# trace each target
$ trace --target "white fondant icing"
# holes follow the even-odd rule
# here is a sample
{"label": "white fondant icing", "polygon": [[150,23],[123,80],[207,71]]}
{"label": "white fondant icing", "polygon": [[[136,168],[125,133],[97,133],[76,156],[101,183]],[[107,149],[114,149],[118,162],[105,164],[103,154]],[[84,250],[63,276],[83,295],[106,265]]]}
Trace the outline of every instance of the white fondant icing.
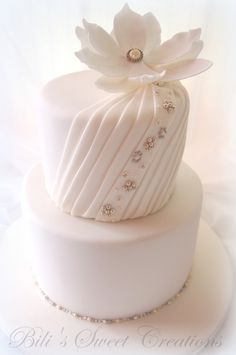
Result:
{"label": "white fondant icing", "polygon": [[[116,221],[143,216],[154,213],[164,205],[172,193],[175,179],[182,157],[185,141],[189,103],[187,92],[179,82],[161,86],[149,85],[134,92],[119,96],[110,96],[97,102],[102,96],[99,90],[91,93],[91,103],[96,102],[92,106],[87,102],[88,109],[78,104],[84,100],[81,90],[86,79],[94,78],[94,73],[85,72],[80,75],[76,74],[60,78],[48,85],[43,92],[41,126],[43,146],[45,151],[44,158],[44,166],[48,191],[51,197],[62,210],[73,215],[105,221]],[[63,96],[65,92],[60,92],[60,87],[64,86],[66,80],[67,93],[70,97],[70,91],[75,98],[75,81],[77,81],[78,107],[72,113],[76,98],[67,103]],[[123,187],[124,183],[130,179],[134,181],[136,188],[127,192]],[[114,213],[110,214],[101,213],[106,204],[112,205]],[[140,151],[142,156],[138,163],[134,163],[132,158],[135,151]],[[146,141],[153,138],[153,146],[149,145]],[[121,174],[124,170],[128,172],[126,178]],[[159,132],[164,129],[165,134],[160,136]],[[63,111],[69,112],[67,119]],[[169,110],[165,103],[172,105]],[[54,106],[58,113],[54,114]],[[86,90],[84,96],[88,96]]]}
{"label": "white fondant icing", "polygon": [[[115,95],[109,95],[103,91],[95,87],[94,82],[98,76],[96,72],[87,70],[62,76],[51,81],[44,87],[39,98],[38,111],[38,119],[39,135],[40,139],[42,160],[47,189],[49,192],[55,177],[55,172],[60,159],[68,132],[74,118],[78,113],[80,111],[96,103],[100,100],[104,100]],[[85,122],[81,122],[81,129],[83,129]]]}
{"label": "white fondant icing", "polygon": [[170,200],[158,213],[133,220],[128,220],[117,223],[104,223],[81,218],[75,218],[58,210],[46,192],[41,168],[37,166],[30,172],[25,181],[23,196],[23,215],[29,226],[29,241],[31,248],[31,261],[34,272],[43,290],[57,303],[77,312],[97,318],[115,318],[130,316],[147,311],[160,305],[177,293],[185,281],[191,269],[192,261],[195,245],[202,199],[202,189],[200,181],[194,172],[187,165],[182,165],[178,175],[175,190]]}

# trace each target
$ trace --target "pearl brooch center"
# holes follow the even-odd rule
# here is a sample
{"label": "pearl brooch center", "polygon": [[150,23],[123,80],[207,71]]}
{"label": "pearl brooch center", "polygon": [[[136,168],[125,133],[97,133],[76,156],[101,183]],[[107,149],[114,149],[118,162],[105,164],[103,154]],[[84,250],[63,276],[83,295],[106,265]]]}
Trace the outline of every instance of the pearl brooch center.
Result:
{"label": "pearl brooch center", "polygon": [[141,50],[137,48],[133,48],[128,51],[126,56],[129,61],[133,63],[135,63],[140,62],[143,58],[143,54],[142,50]]}

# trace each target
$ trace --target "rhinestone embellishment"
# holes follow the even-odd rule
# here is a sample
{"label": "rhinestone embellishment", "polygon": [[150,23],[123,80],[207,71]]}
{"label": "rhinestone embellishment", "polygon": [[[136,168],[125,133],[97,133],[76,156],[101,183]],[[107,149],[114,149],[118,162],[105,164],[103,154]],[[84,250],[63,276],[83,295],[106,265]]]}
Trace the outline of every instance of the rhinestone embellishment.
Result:
{"label": "rhinestone embellishment", "polygon": [[133,315],[133,316],[121,318],[103,319],[96,318],[78,313],[75,312],[63,306],[58,304],[51,300],[49,296],[42,290],[34,276],[34,282],[39,291],[39,292],[44,299],[52,306],[61,311],[68,314],[76,319],[81,320],[85,320],[94,323],[105,324],[120,323],[126,321],[128,321],[137,320],[142,318],[156,313],[164,307],[167,306],[171,305],[173,302],[177,300],[186,289],[190,281],[191,276],[190,274],[181,289],[170,299],[163,304],[151,310],[138,314]]}
{"label": "rhinestone embellishment", "polygon": [[139,49],[137,48],[133,48],[128,51],[126,56],[129,61],[133,63],[135,63],[140,62],[143,58],[143,52]]}
{"label": "rhinestone embellishment", "polygon": [[124,177],[127,177],[128,175],[128,171],[126,170],[124,170],[121,175]]}
{"label": "rhinestone embellishment", "polygon": [[150,137],[152,136],[149,137],[145,140],[144,145],[145,150],[149,150],[148,151],[154,148],[155,142],[155,138],[154,136]]}
{"label": "rhinestone embellishment", "polygon": [[127,180],[123,186],[123,188],[125,191],[129,191],[137,189],[136,188],[136,182],[133,180]]}
{"label": "rhinestone embellishment", "polygon": [[132,155],[132,162],[135,162],[136,163],[140,161],[142,157],[142,153],[141,150],[139,150],[135,151]]}
{"label": "rhinestone embellishment", "polygon": [[167,128],[165,127],[161,127],[158,133],[158,138],[160,139],[164,138],[167,132]]}
{"label": "rhinestone embellishment", "polygon": [[114,207],[109,203],[108,203],[104,205],[103,204],[101,211],[102,215],[106,215],[109,216],[113,215],[116,211]]}
{"label": "rhinestone embellishment", "polygon": [[162,105],[165,110],[169,113],[171,113],[175,110],[175,106],[173,102],[168,100],[166,100],[162,103],[164,104]]}

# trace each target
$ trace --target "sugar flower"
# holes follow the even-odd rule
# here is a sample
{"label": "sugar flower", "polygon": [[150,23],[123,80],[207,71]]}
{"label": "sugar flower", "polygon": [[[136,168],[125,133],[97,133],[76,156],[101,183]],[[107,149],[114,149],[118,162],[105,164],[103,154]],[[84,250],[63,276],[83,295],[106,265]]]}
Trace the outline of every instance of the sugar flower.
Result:
{"label": "sugar flower", "polygon": [[81,43],[81,50],[75,53],[77,57],[90,68],[96,70],[104,75],[97,80],[96,85],[105,90],[113,92],[120,91],[129,91],[154,82],[165,82],[179,80],[196,75],[208,69],[212,64],[210,61],[197,58],[203,47],[203,43],[200,39],[201,29],[194,29],[187,32],[178,33],[168,40],[161,44],[161,29],[159,23],[153,14],[149,12],[142,16],[131,10],[127,3],[114,18],[113,30],[110,34],[101,27],[95,24],[83,20],[83,27],[76,27],[76,34]]}

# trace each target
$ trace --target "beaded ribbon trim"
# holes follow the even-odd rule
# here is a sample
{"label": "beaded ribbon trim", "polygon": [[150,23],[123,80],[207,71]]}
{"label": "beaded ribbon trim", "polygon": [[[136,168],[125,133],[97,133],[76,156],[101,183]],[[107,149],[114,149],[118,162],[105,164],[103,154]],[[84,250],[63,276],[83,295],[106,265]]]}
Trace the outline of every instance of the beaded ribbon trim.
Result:
{"label": "beaded ribbon trim", "polygon": [[84,320],[89,321],[93,323],[102,323],[107,324],[124,322],[125,321],[138,320],[149,315],[156,313],[161,309],[166,306],[171,305],[183,292],[187,287],[189,283],[191,275],[189,275],[184,284],[178,292],[177,294],[176,294],[163,304],[149,311],[148,311],[128,317],[119,318],[111,319],[99,319],[92,317],[80,314],[81,313],[74,312],[63,306],[58,304],[51,299],[40,287],[38,283],[34,277],[35,283],[41,295],[50,305],[63,312],[66,313],[79,320]]}

